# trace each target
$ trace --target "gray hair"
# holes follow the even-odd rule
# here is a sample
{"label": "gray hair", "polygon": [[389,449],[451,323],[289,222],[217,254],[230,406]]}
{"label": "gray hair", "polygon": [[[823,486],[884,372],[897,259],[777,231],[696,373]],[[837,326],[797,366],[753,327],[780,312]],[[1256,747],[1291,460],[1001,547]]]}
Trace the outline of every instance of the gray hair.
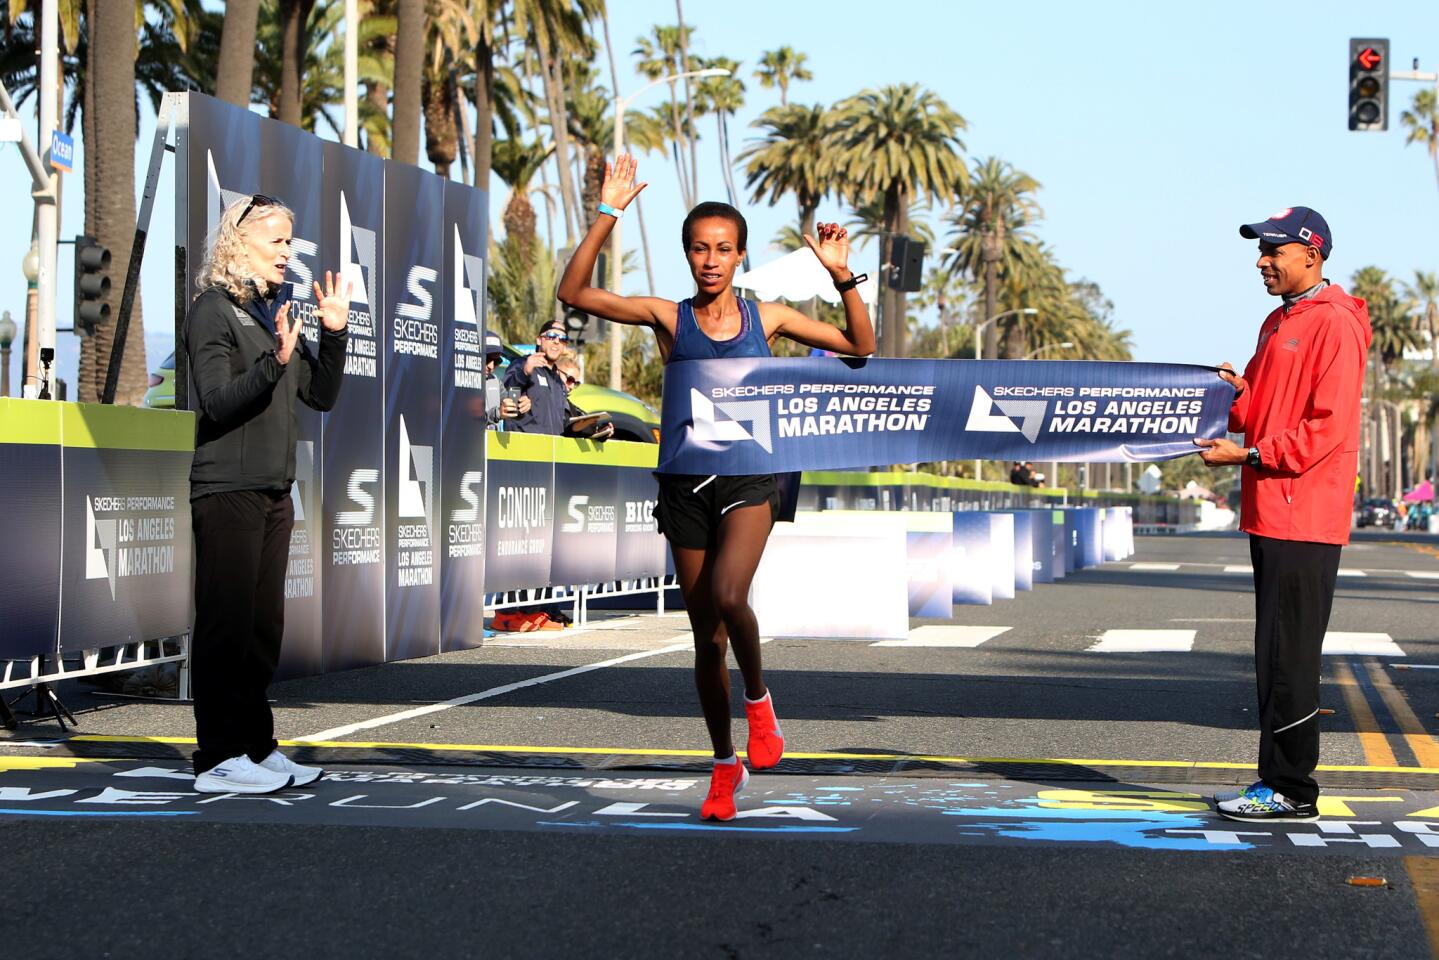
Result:
{"label": "gray hair", "polygon": [[252,198],[246,197],[230,203],[222,213],[204,263],[197,277],[197,292],[203,292],[212,287],[220,287],[242,303],[254,296],[254,277],[250,267],[246,245],[246,229],[240,221],[243,215],[246,223],[257,223],[272,215],[279,214],[287,217],[293,224],[296,214],[282,203],[256,203],[246,216],[246,209],[251,206]]}

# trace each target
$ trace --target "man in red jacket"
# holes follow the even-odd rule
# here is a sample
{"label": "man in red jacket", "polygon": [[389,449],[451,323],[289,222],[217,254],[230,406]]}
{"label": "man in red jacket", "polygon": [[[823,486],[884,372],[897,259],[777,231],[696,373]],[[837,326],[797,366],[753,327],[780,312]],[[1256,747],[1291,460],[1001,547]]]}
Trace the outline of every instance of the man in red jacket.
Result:
{"label": "man in red jacket", "polygon": [[1241,529],[1249,534],[1256,598],[1255,656],[1260,724],[1259,781],[1237,795],[1215,797],[1219,814],[1232,820],[1293,822],[1317,819],[1318,786],[1312,776],[1319,756],[1318,699],[1323,640],[1329,619],[1342,546],[1348,542],[1360,435],[1360,399],[1371,332],[1366,305],[1322,277],[1333,242],[1327,223],[1312,209],[1293,206],[1263,221],[1239,227],[1241,236],[1259,241],[1258,269],[1267,292],[1284,300],[1262,323],[1255,353],[1240,378],[1226,362],[1219,375],[1237,390],[1229,421],[1229,431],[1244,434],[1244,448],[1227,439],[1195,440],[1208,466],[1242,464]]}

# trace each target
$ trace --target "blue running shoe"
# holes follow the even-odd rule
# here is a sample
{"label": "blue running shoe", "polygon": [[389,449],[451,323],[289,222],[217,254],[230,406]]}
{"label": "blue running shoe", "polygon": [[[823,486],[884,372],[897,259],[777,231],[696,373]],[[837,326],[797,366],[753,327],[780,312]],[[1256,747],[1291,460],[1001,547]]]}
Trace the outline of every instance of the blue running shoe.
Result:
{"label": "blue running shoe", "polygon": [[1320,819],[1316,804],[1298,802],[1276,792],[1261,782],[1257,782],[1236,796],[1221,798],[1216,796],[1216,808],[1218,813],[1227,819],[1244,822],[1308,822]]}

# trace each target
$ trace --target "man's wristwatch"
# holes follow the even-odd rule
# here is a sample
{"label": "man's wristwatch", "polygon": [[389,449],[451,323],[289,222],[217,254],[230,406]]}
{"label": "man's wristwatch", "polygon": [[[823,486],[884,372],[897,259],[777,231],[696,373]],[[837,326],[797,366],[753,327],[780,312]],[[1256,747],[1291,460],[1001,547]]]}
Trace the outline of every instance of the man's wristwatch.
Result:
{"label": "man's wristwatch", "polygon": [[834,281],[835,290],[841,293],[855,288],[862,282],[868,279],[868,274],[853,274],[850,278],[844,281]]}
{"label": "man's wristwatch", "polygon": [[1245,461],[1246,465],[1257,470],[1262,467],[1262,463],[1259,451],[1257,447],[1250,447]]}

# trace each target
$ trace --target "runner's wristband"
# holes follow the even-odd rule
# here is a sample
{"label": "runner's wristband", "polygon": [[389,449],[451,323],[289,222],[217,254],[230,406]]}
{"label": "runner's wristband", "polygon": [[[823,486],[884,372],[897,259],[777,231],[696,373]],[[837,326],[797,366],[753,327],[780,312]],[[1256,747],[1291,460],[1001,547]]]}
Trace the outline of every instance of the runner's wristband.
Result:
{"label": "runner's wristband", "polygon": [[621,218],[624,210],[615,208],[601,201],[598,205],[598,213],[608,215],[617,219]]}
{"label": "runner's wristband", "polygon": [[841,293],[857,287],[859,284],[868,279],[868,274],[853,274],[848,280],[842,281],[834,281],[835,290]]}

